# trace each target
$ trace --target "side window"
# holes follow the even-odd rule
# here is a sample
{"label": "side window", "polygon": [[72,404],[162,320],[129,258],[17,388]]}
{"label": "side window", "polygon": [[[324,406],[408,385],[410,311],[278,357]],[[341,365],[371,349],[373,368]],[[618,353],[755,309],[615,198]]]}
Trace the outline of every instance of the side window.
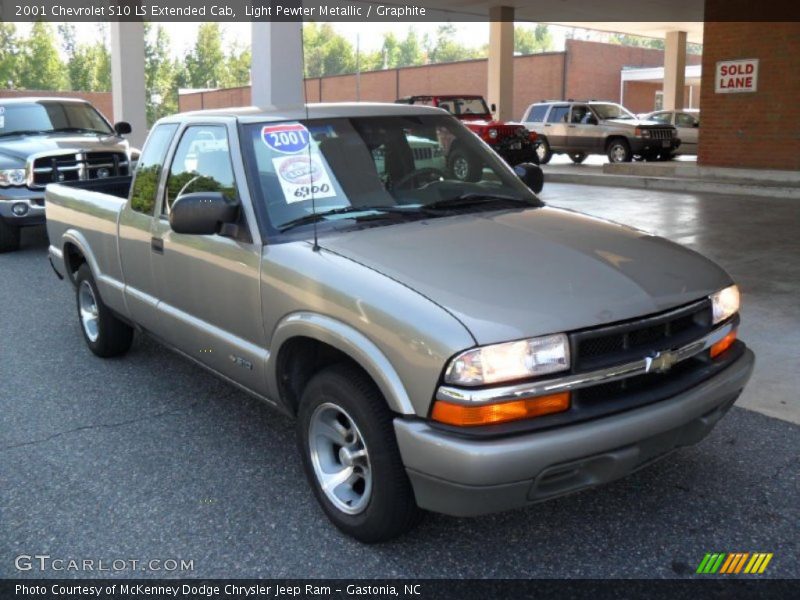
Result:
{"label": "side window", "polygon": [[188,127],[182,136],[175,153],[168,178],[165,201],[162,207],[162,214],[167,214],[174,200],[181,194],[196,192],[221,192],[232,199],[237,197],[230,155],[226,127],[216,125],[203,125]]}
{"label": "side window", "polygon": [[573,105],[571,112],[570,119],[570,124],[579,124],[583,123],[586,115],[590,112],[588,106],[584,105]]}
{"label": "side window", "polygon": [[691,128],[695,126],[696,121],[694,117],[686,113],[677,113],[675,125],[679,127]]}
{"label": "side window", "polygon": [[569,106],[553,106],[548,116],[547,121],[549,123],[562,123],[566,122],[568,117],[569,111]]}
{"label": "side window", "polygon": [[537,122],[535,123],[543,122],[548,109],[548,105],[533,105],[529,110],[527,116],[522,120],[525,122]]}
{"label": "side window", "polygon": [[164,160],[171,141],[178,127],[178,124],[163,124],[155,127],[148,138],[138,163],[132,188],[130,204],[133,211],[153,215],[158,185]]}
{"label": "side window", "polygon": [[651,116],[649,120],[655,121],[659,123],[666,124],[671,124],[671,113],[667,112],[663,112],[661,113],[657,113]]}

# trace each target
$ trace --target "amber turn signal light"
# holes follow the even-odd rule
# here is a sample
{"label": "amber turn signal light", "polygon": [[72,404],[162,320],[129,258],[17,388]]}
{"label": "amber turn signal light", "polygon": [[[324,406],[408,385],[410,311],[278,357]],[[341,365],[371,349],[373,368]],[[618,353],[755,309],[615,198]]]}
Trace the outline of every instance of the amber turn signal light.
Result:
{"label": "amber turn signal light", "polygon": [[723,339],[711,346],[710,353],[711,358],[714,358],[721,354],[730,348],[737,339],[737,331],[734,329],[723,338]]}
{"label": "amber turn signal light", "polygon": [[473,406],[457,404],[439,400],[435,402],[432,413],[433,420],[450,425],[467,427],[502,423],[512,421],[532,418],[568,410],[570,406],[570,392],[561,393],[492,404]]}

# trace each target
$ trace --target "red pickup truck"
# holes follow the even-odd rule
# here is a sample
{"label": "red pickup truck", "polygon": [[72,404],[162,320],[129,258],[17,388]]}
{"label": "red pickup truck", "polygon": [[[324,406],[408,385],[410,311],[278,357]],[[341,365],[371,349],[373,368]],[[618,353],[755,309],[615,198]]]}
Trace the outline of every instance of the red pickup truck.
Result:
{"label": "red pickup truck", "polygon": [[[520,123],[495,120],[483,97],[478,95],[418,95],[400,98],[395,102],[406,104],[420,104],[441,108],[448,111],[460,120],[472,131],[482,139],[511,166],[529,162],[538,165],[539,161],[536,149],[539,143],[537,134],[531,132]],[[458,179],[469,181],[477,180],[480,174],[475,171],[481,167],[471,155],[454,147],[449,150],[447,162],[451,173]]]}

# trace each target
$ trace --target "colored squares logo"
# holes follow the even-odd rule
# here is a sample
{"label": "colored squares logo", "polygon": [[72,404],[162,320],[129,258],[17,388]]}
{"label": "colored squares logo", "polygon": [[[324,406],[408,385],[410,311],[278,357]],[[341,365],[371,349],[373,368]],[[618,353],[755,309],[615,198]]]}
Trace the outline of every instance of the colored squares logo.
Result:
{"label": "colored squares logo", "polygon": [[773,553],[706,553],[696,570],[696,574],[762,574],[766,569],[773,556]]}

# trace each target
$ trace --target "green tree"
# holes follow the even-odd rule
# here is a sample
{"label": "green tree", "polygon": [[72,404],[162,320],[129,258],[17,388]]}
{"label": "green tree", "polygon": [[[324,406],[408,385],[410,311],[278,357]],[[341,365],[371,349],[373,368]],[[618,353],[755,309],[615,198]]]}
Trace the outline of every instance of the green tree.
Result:
{"label": "green tree", "polygon": [[222,35],[219,23],[213,22],[200,23],[197,33],[197,37],[193,49],[186,58],[186,66],[190,85],[195,88],[224,87],[227,79],[226,66],[226,58],[223,50]]}
{"label": "green tree", "polygon": [[354,72],[356,65],[355,54],[352,46],[346,38],[336,32],[334,28],[328,23],[320,24],[312,22],[303,24],[303,39],[306,77],[319,77],[327,75],[334,75]]}
{"label": "green tree", "polygon": [[18,84],[18,64],[19,42],[15,25],[12,23],[0,22],[0,86],[12,88]]}
{"label": "green tree", "polygon": [[238,44],[234,44],[226,59],[227,67],[226,87],[239,87],[248,85],[250,81],[250,71],[252,59],[251,49],[242,47]]}
{"label": "green tree", "polygon": [[609,37],[609,43],[630,46],[664,50],[665,44],[664,40],[639,36],[615,33]]}
{"label": "green tree", "polygon": [[547,25],[543,24],[538,24],[533,28],[516,25],[514,35],[514,49],[515,53],[526,55],[541,52],[551,51],[553,48],[553,43],[552,36]]}
{"label": "green tree", "polygon": [[51,25],[43,22],[35,22],[32,26],[30,34],[20,45],[19,78],[19,87],[34,90],[65,90],[68,85],[67,71],[59,53]]}
{"label": "green tree", "polygon": [[415,66],[424,64],[425,60],[421,41],[415,29],[411,26],[406,35],[405,39],[400,42],[397,47],[397,67]]}
{"label": "green tree", "polygon": [[446,24],[438,27],[434,39],[426,35],[425,44],[429,63],[441,63],[480,58],[485,56],[485,50],[466,46],[460,43],[455,40],[456,29],[453,24]]}
{"label": "green tree", "polygon": [[145,23],[145,68],[146,108],[148,123],[150,125],[163,116],[177,112],[178,108],[178,92],[177,69],[176,63],[170,58],[170,40],[166,29],[160,25],[154,27],[149,23]]}

